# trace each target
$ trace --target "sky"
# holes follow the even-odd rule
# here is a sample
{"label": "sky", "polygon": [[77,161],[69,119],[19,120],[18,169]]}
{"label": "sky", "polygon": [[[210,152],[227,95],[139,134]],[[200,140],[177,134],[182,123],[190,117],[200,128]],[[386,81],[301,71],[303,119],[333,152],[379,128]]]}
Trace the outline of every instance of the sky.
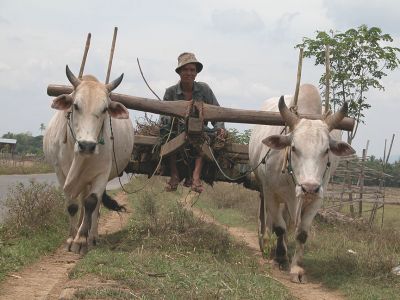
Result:
{"label": "sky", "polygon": [[[126,77],[115,92],[142,97],[155,98],[143,81],[136,62],[139,58],[144,75],[153,90],[162,98],[167,87],[177,83],[179,79],[175,71],[178,55],[183,52],[194,52],[197,58],[205,67],[196,80],[207,82],[213,90],[221,106],[246,109],[259,109],[266,99],[284,94],[294,94],[299,50],[293,47],[302,41],[303,37],[315,37],[316,31],[338,30],[343,31],[365,24],[369,27],[378,27],[393,37],[392,47],[400,47],[400,20],[398,16],[400,5],[397,0],[360,0],[312,0],[308,1],[230,0],[170,0],[166,1],[116,0],[112,1],[44,0],[0,0],[0,136],[6,133],[30,132],[34,135],[41,135],[40,124],[47,124],[54,112],[50,107],[51,99],[46,93],[48,84],[69,84],[65,74],[65,64],[69,66],[74,73],[78,75],[87,34],[92,33],[91,44],[85,69],[85,74],[93,74],[101,81],[105,80],[114,26],[119,28],[111,75],[111,80],[124,73]],[[365,123],[360,126],[353,145],[359,155],[369,139],[368,154],[382,158],[386,139],[389,146],[392,135],[396,135],[392,151],[392,157],[400,157],[400,123],[397,115],[400,110],[400,70],[395,70],[382,80],[386,91],[371,91],[367,93],[368,101],[372,106],[366,113]],[[302,82],[316,84],[324,69],[314,65],[310,58],[303,61]],[[227,127],[243,130],[254,126],[228,123]],[[144,115],[140,112],[130,111],[133,122]]]}

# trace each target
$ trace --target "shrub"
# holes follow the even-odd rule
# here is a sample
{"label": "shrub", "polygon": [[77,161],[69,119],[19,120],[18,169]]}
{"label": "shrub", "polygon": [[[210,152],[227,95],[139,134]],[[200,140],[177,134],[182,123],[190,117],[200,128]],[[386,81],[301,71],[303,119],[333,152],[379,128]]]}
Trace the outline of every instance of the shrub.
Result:
{"label": "shrub", "polygon": [[53,186],[45,183],[37,183],[32,181],[27,185],[20,183],[10,189],[5,199],[6,213],[3,229],[7,234],[12,236],[23,235],[28,235],[39,230],[52,227],[55,223],[59,224],[61,221],[65,221],[66,216],[64,206],[64,197],[61,191]]}

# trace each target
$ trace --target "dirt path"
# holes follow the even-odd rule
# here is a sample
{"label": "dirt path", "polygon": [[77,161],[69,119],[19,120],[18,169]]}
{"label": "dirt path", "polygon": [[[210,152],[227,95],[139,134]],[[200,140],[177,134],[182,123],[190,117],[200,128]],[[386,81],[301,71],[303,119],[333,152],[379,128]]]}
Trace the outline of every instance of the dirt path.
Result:
{"label": "dirt path", "polygon": [[[11,274],[9,278],[0,285],[0,300],[21,299],[21,300],[46,299],[70,299],[69,295],[73,292],[70,288],[64,288],[68,282],[68,274],[80,258],[80,255],[65,251],[64,246],[61,246],[56,252],[45,257],[32,265],[27,267],[20,272]],[[127,222],[129,218],[129,214],[121,214],[121,216],[115,213],[110,213],[105,216],[100,218],[99,233],[101,235],[112,233],[121,229]],[[119,193],[116,198],[120,204],[128,204],[127,198],[125,194]]]}
{"label": "dirt path", "polygon": [[195,196],[195,194],[191,193],[184,200],[186,208],[193,210],[194,215],[209,223],[213,223],[225,228],[233,236],[238,240],[244,241],[253,252],[254,255],[259,258],[259,262],[262,266],[268,262],[271,266],[271,278],[279,282],[288,288],[291,294],[297,298],[303,300],[338,300],[345,299],[343,295],[336,291],[332,291],[325,288],[319,283],[308,282],[307,284],[297,284],[290,281],[289,273],[281,270],[271,262],[266,261],[261,255],[259,248],[257,233],[246,229],[235,227],[229,227],[218,222],[210,215],[198,208],[191,207],[190,204]]}
{"label": "dirt path", "polygon": [[[81,256],[65,251],[61,246],[56,252],[43,258],[34,264],[29,266],[20,272],[11,274],[9,278],[0,285],[0,300],[19,299],[23,300],[40,299],[72,299],[75,292],[82,287],[82,282],[78,282],[73,280],[69,280],[68,274],[79,260]],[[302,285],[296,284],[291,282],[287,272],[281,271],[272,265],[271,272],[271,277],[285,286],[289,289],[292,295],[299,299],[338,300],[345,298],[337,292],[328,290],[316,283],[309,283]],[[214,219],[199,209],[190,207],[190,203],[195,195],[191,193],[185,200],[187,208],[190,208],[196,216],[210,223],[214,223],[227,229],[230,234],[239,240],[243,240],[258,258],[261,266],[268,262],[262,258],[258,246],[258,241],[257,234],[242,228],[234,228],[225,226],[220,224]],[[99,232],[101,235],[115,232],[121,229],[127,222],[129,218],[129,214],[124,214],[120,216],[115,213],[110,213],[100,219]],[[125,194],[121,193],[117,197],[119,203],[124,204],[128,204],[127,198]],[[98,282],[99,285],[118,285],[118,283],[110,281]],[[90,280],[91,285],[95,285],[98,279],[92,277]]]}

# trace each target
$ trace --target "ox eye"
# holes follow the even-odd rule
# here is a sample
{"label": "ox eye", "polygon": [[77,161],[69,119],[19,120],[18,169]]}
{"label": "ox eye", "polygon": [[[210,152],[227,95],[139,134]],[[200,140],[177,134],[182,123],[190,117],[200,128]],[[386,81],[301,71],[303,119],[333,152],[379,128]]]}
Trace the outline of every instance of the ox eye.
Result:
{"label": "ox eye", "polygon": [[291,151],[294,152],[296,151],[296,148],[293,144],[291,147]]}
{"label": "ox eye", "polygon": [[75,103],[73,105],[75,110],[78,111],[79,109],[78,105]]}
{"label": "ox eye", "polygon": [[107,110],[107,107],[105,107],[102,112],[103,114],[107,112],[108,108]]}
{"label": "ox eye", "polygon": [[330,148],[326,149],[325,154],[328,154],[329,153],[329,149]]}

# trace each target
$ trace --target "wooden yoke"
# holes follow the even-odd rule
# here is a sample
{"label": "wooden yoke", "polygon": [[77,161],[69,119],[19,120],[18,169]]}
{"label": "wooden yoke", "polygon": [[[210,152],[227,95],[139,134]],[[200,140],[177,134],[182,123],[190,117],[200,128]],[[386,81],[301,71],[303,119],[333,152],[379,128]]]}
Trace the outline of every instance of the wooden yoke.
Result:
{"label": "wooden yoke", "polygon": [[[211,105],[203,103],[203,117],[204,121],[213,121],[239,123],[284,126],[285,124],[279,112],[274,112],[254,110],[235,109]],[[119,102],[126,106],[128,109],[132,109],[147,112],[172,116],[185,118],[188,104],[188,101],[183,100],[171,101],[163,101],[114,93],[110,93],[110,98],[114,101]],[[49,85],[47,90],[48,96],[58,96],[62,94],[70,94],[73,90],[73,86],[57,85]],[[345,117],[334,129],[353,131],[355,121],[351,118]],[[304,115],[300,114],[299,117],[316,120],[324,117],[321,115]]]}

